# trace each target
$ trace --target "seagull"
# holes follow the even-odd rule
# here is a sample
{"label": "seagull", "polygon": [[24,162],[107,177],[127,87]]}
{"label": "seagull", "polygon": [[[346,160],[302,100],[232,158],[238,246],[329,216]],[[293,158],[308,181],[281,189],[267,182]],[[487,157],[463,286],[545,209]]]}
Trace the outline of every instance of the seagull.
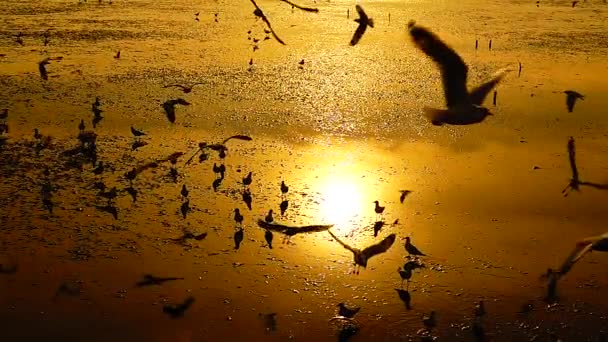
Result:
{"label": "seagull", "polygon": [[375,203],[375,209],[374,209],[378,217],[379,214],[381,216],[383,213],[385,209],[385,207],[379,205],[379,201],[375,200],[377,201],[372,202]]}
{"label": "seagull", "polygon": [[274,222],[273,221],[273,218],[272,213],[273,215],[273,211],[271,208],[265,218],[265,222],[270,223]]}
{"label": "seagull", "polygon": [[162,105],[166,113],[168,119],[170,123],[175,123],[176,118],[175,113],[175,107],[177,104],[184,105],[190,105],[190,103],[183,99],[179,98],[178,99],[170,100],[165,101]]}
{"label": "seagull", "polygon": [[400,190],[401,195],[400,196],[400,203],[403,203],[406,197],[407,196],[411,193],[413,192],[409,190]]}
{"label": "seagull", "polygon": [[225,151],[228,149],[226,145],[227,142],[234,139],[239,140],[249,141],[254,140],[250,137],[245,135],[236,134],[225,139],[220,143],[208,144],[205,142],[201,142],[198,144],[198,148],[192,156],[188,160],[185,165],[189,165],[197,154],[200,152],[204,155],[204,150],[209,149],[220,152],[220,158],[225,157]]}
{"label": "seagull", "polygon": [[417,25],[411,20],[408,25],[411,38],[417,47],[435,61],[441,72],[442,79],[446,102],[447,110],[441,109],[425,108],[426,115],[433,125],[449,124],[454,125],[467,125],[482,122],[488,115],[492,115],[487,108],[481,106],[488,93],[498,84],[508,70],[505,69],[499,72],[489,81],[480,85],[469,92],[466,85],[468,68],[460,56],[451,48],[441,41],[439,37],[425,28]]}
{"label": "seagull", "polygon": [[392,234],[388,236],[381,241],[362,250],[350,246],[342,241],[338,238],[328,229],[329,234],[339,243],[346,249],[352,252],[354,257],[354,262],[356,266],[355,272],[358,274],[359,272],[359,267],[361,266],[365,268],[369,259],[374,256],[386,252],[392,245],[396,239],[396,235]]}
{"label": "seagull", "polygon": [[166,88],[173,87],[180,88],[184,94],[187,94],[193,91],[194,86],[203,84],[205,84],[201,82],[197,82],[189,86],[187,85],[183,85],[177,84],[167,85],[162,88]]}
{"label": "seagull", "polygon": [[558,271],[556,271],[559,276],[564,276],[568,272],[569,272],[573,265],[585,255],[589,252],[593,251],[608,252],[608,232],[601,235],[590,237],[583,239],[577,242],[575,248],[562,264]]}
{"label": "seagull", "polygon": [[252,172],[249,172],[246,177],[245,176],[242,180],[244,186],[249,186],[252,182]]}
{"label": "seagull", "polygon": [[584,96],[581,94],[575,91],[571,90],[567,90],[563,92],[567,95],[566,100],[566,101],[568,112],[573,112],[576,100],[579,99],[584,100]]}
{"label": "seagull", "polygon": [[265,234],[264,236],[269,248],[272,249],[273,234],[271,230],[266,229]]}
{"label": "seagull", "polygon": [[114,57],[115,59],[119,59],[121,55],[121,51],[119,51],[121,50],[117,51],[116,55]]}
{"label": "seagull", "polygon": [[138,137],[146,135],[147,134],[142,131],[137,129],[135,129],[132,125],[131,128],[130,127],[132,134],[136,137]]}
{"label": "seagull", "polygon": [[46,69],[46,65],[49,65],[51,59],[48,57],[38,63],[39,71],[40,75],[43,80],[48,80],[48,73]]}
{"label": "seagull", "polygon": [[337,305],[338,309],[338,316],[344,317],[347,318],[352,318],[360,311],[360,307],[354,307],[350,308],[345,305],[346,304],[342,302]]}
{"label": "seagull", "polygon": [[181,277],[157,277],[150,274],[145,274],[142,280],[138,281],[136,284],[137,287],[141,287],[155,285],[160,285],[165,282],[169,281],[178,280],[182,280],[185,278]]}
{"label": "seagull", "polygon": [[360,17],[353,21],[360,23],[356,30],[350,42],[350,45],[353,46],[357,44],[365,32],[367,28],[367,26],[374,27],[373,19],[369,18],[366,14],[363,9],[360,5],[356,5],[356,9]]}
{"label": "seagull", "polygon": [[289,187],[284,183],[286,182],[282,181],[280,186],[281,192],[283,196],[287,194],[289,190]]}
{"label": "seagull", "polygon": [[178,318],[183,316],[185,311],[192,305],[195,300],[194,297],[190,296],[182,303],[174,305],[170,305],[168,304],[163,307],[163,312],[167,314],[172,318]]}
{"label": "seagull", "polygon": [[407,310],[411,310],[411,305],[410,307],[411,300],[411,296],[409,292],[409,291],[402,289],[394,289],[396,290],[398,294],[400,299],[404,302],[405,305]]}
{"label": "seagull", "polygon": [[410,242],[410,237],[408,236],[404,238],[406,239],[406,241],[404,246],[409,255],[422,256],[427,256],[423,253],[416,247]]}

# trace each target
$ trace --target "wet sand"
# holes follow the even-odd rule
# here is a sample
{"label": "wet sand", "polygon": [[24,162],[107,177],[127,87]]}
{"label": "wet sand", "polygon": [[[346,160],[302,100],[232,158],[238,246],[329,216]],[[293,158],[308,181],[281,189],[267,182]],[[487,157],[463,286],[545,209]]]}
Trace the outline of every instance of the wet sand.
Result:
{"label": "wet sand", "polygon": [[[50,1],[43,3],[10,1],[0,48],[0,80],[3,86],[0,108],[9,108],[9,140],[0,151],[0,262],[18,265],[16,273],[0,275],[0,328],[8,340],[204,340],[336,340],[340,324],[330,323],[340,301],[363,307],[355,320],[360,329],[352,340],[417,340],[422,316],[435,309],[439,322],[432,334],[442,340],[474,340],[470,329],[475,301],[484,300],[488,313],[483,324],[489,341],[550,340],[552,334],[566,341],[595,340],[608,329],[605,314],[608,303],[600,293],[606,284],[602,253],[590,253],[559,284],[559,303],[544,303],[545,283],[538,278],[549,267],[558,267],[578,239],[605,232],[607,192],[588,188],[564,198],[560,192],[571,178],[566,146],[568,136],[576,138],[578,168],[583,180],[608,184],[608,120],[605,116],[608,64],[604,61],[608,6],[586,1],[573,10],[568,3],[478,2],[455,4],[372,2],[363,5],[376,24],[354,48],[347,45],[357,24],[351,22],[355,6],[341,2],[318,2],[319,15],[294,11],[285,3],[260,3],[287,47],[268,39],[254,52],[248,36],[264,39],[263,26],[255,21],[250,3],[213,2],[200,5],[186,1],[119,1],[109,4]],[[479,83],[499,68],[523,63],[521,78],[513,71],[498,88],[497,107],[485,102],[495,115],[480,124],[466,127],[434,127],[422,116],[422,107],[443,105],[438,71],[431,61],[413,47],[404,27],[411,18],[435,31],[458,51],[469,65],[470,84]],[[248,134],[254,141],[229,141],[225,160],[212,153],[209,160],[185,167],[183,157],[178,163],[179,181],[170,180],[168,162],[140,174],[133,184],[140,194],[135,204],[125,192],[117,197],[118,219],[94,207],[105,205],[91,185],[99,180],[123,190],[129,185],[122,175],[135,166],[182,150],[188,158],[200,141],[217,142],[233,134]],[[353,255],[324,232],[296,235],[285,244],[276,232],[272,251],[265,244],[264,231],[255,224],[272,208],[278,221],[296,225],[333,224],[332,232],[355,246],[365,247],[395,232],[397,240],[387,252],[371,259],[358,275],[352,274]],[[104,118],[97,128],[99,158],[107,169],[98,177],[87,163],[82,172],[69,166],[62,152],[77,145],[78,124],[82,118],[91,129],[91,103],[100,96]],[[394,290],[402,283],[397,270],[405,261],[404,236],[426,253],[426,269],[415,271],[409,288],[413,308],[407,311]],[[52,216],[41,206],[40,191],[48,166],[56,205]],[[163,304],[181,302],[190,295],[196,300],[180,320],[163,314]],[[186,278],[150,288],[134,287],[145,273]],[[168,123],[160,104],[180,96],[193,104],[177,108],[177,123]],[[239,250],[234,250],[233,208],[241,208],[246,236]],[[252,170],[253,208],[249,211],[241,198],[241,179]],[[34,154],[32,129],[54,137],[50,148]],[[568,114],[562,91],[573,88],[587,96]],[[48,55],[65,57],[49,65],[50,80],[40,81],[36,63]],[[374,199],[386,206],[384,227],[374,239]],[[148,132],[147,145],[131,152],[131,125]],[[227,174],[217,191],[213,191],[213,163],[225,163]],[[188,184],[192,210],[184,220],[180,212],[182,184]],[[162,88],[165,84],[205,82],[189,94]],[[173,242],[186,230],[209,234],[203,241]],[[281,179],[289,185],[289,209],[280,217]],[[277,331],[266,331],[261,314],[277,312]],[[10,36],[23,31],[26,46],[20,47]],[[44,48],[40,36],[49,27],[51,43]],[[535,309],[526,315],[516,313],[530,301]],[[414,191],[400,204],[401,188]],[[76,291],[57,292],[63,282]]]}

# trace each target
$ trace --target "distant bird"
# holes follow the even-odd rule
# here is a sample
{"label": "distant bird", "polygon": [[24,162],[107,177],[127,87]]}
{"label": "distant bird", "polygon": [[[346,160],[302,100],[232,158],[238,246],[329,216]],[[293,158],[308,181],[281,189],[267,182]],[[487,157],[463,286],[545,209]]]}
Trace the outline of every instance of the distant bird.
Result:
{"label": "distant bird", "polygon": [[299,63],[300,65],[304,65],[305,64],[305,60],[303,58]]}
{"label": "distant bird", "polygon": [[121,50],[117,51],[115,56],[114,57],[115,59],[119,59],[121,55],[121,51],[119,51]]}
{"label": "distant bird", "polygon": [[181,191],[181,195],[185,198],[187,198],[189,194],[189,190],[187,188],[186,184],[183,184]]}
{"label": "distant bird", "polygon": [[154,285],[162,285],[164,282],[178,280],[182,280],[185,278],[179,277],[157,277],[150,274],[145,274],[142,280],[138,281],[136,284],[137,287],[142,287]]}
{"label": "distant bird", "polygon": [[180,208],[180,210],[184,219],[186,219],[187,215],[190,210],[189,199],[188,199],[184,202],[183,202]]}
{"label": "distant bird", "polygon": [[469,92],[466,85],[468,68],[459,55],[451,48],[441,41],[439,37],[424,27],[417,26],[414,21],[409,21],[409,33],[415,45],[432,59],[439,67],[441,73],[446,102],[447,110],[425,108],[426,114],[433,125],[449,124],[454,125],[466,125],[482,122],[488,115],[492,115],[488,109],[481,106],[488,93],[494,88],[503,77],[507,70],[497,73],[492,80],[482,84]]}
{"label": "distant bird", "polygon": [[46,65],[49,65],[51,59],[47,57],[38,63],[39,71],[40,75],[43,80],[48,80],[48,73],[46,69]]}
{"label": "distant bird", "polygon": [[406,241],[404,246],[409,255],[422,256],[427,256],[423,253],[416,247],[411,243],[410,238],[408,235],[405,239]]}
{"label": "distant bird", "polygon": [[101,175],[104,171],[104,165],[102,161],[99,161],[98,165],[94,170],[93,168],[93,173],[96,175]]}
{"label": "distant bird", "polygon": [[134,151],[141,147],[148,145],[148,143],[144,141],[138,139],[134,141],[131,146],[132,150]]}
{"label": "distant bird", "polygon": [[215,192],[216,190],[217,192],[217,190],[221,184],[221,182],[224,180],[221,178],[217,178],[212,182],[212,186]]}
{"label": "distant bird", "polygon": [[244,238],[244,230],[241,226],[234,234],[234,237],[233,237],[235,245],[235,249],[237,250],[240,248],[240,244],[241,244]]}
{"label": "distant bird", "polygon": [[194,297],[190,296],[183,303],[174,305],[170,305],[168,304],[163,307],[163,312],[167,314],[172,318],[178,318],[182,317],[187,309],[193,304],[195,300]]}
{"label": "distant bird", "polygon": [[81,132],[83,132],[84,131],[86,127],[83,119],[82,118],[78,127]]}
{"label": "distant bird", "polygon": [[579,2],[580,1],[572,1],[572,8],[574,8]]}
{"label": "distant bird", "polygon": [[131,185],[129,188],[128,186],[125,190],[132,198],[133,202],[137,202],[138,191],[134,188]]}
{"label": "distant bird", "polygon": [[385,207],[379,205],[379,201],[375,200],[377,201],[372,202],[375,203],[375,209],[374,209],[377,215],[378,216],[382,216],[385,209]]}
{"label": "distant bird", "polygon": [[163,88],[167,88],[172,87],[180,88],[183,93],[186,94],[191,93],[193,89],[196,85],[201,85],[205,83],[199,82],[196,83],[191,84],[193,85],[189,85],[173,84],[164,86]]}
{"label": "distant bird", "polygon": [[339,243],[346,249],[352,252],[354,257],[354,262],[356,266],[355,273],[359,274],[359,267],[361,266],[365,268],[367,267],[368,260],[374,256],[381,254],[387,251],[392,245],[396,239],[396,235],[392,234],[388,236],[381,241],[362,250],[350,246],[342,241],[338,238],[328,229],[329,234]]}
{"label": "distant bird", "polygon": [[400,203],[403,203],[406,197],[411,193],[413,192],[409,190],[400,190],[401,195],[400,196]]}
{"label": "distant bird", "polygon": [[40,132],[38,128],[34,128],[34,139],[38,140],[42,140],[44,137]]}
{"label": "distant bird", "polygon": [[429,315],[423,317],[423,323],[426,328],[430,330],[436,327],[436,315],[435,311],[431,311]]}
{"label": "distant bird", "polygon": [[241,214],[239,209],[237,208],[235,208],[234,211],[234,221],[236,222],[237,226],[242,226],[242,221],[243,223],[244,218]]}
{"label": "distant bird", "polygon": [[410,293],[406,290],[402,289],[394,289],[396,290],[398,294],[400,299],[404,302],[405,305],[407,310],[411,310],[411,297]]}
{"label": "distant bird", "polygon": [[147,134],[142,131],[137,129],[136,129],[132,126],[130,127],[132,134],[136,137],[138,137],[146,135]]}
{"label": "distant bird", "polygon": [[273,211],[271,208],[268,213],[265,217],[265,222],[270,223],[274,222],[273,221]]}
{"label": "distant bird", "polygon": [[352,318],[359,312],[361,308],[359,307],[354,307],[350,308],[345,305],[346,304],[342,302],[337,305],[338,309],[338,316],[344,317],[347,318]]}
{"label": "distant bird", "polygon": [[286,182],[282,181],[280,186],[281,192],[283,196],[287,194],[289,190],[289,187],[284,183]]}
{"label": "distant bird", "polygon": [[369,18],[366,14],[361,6],[357,4],[356,9],[360,17],[353,21],[360,23],[356,30],[350,42],[350,45],[353,46],[357,44],[362,37],[366,30],[367,26],[374,27],[373,19]]}
{"label": "distant bird", "polygon": [[252,182],[252,172],[249,172],[246,177],[245,176],[242,180],[244,186],[249,186]]}
{"label": "distant bird", "polygon": [[273,234],[271,230],[266,229],[265,234],[264,236],[269,248],[272,249]]}
{"label": "distant bird", "polygon": [[190,105],[190,103],[183,99],[179,98],[178,99],[170,100],[165,101],[162,105],[166,113],[168,119],[170,123],[175,123],[176,118],[175,111],[175,107],[177,104],[184,105]]}
{"label": "distant bird", "polygon": [[280,204],[280,208],[281,216],[283,216],[284,215],[286,210],[287,210],[289,205],[289,201],[287,200],[283,200]]}
{"label": "distant bird", "polygon": [[572,113],[576,102],[578,99],[583,100],[584,100],[584,96],[581,94],[575,91],[571,90],[567,90],[563,92],[567,95],[566,100],[566,101],[568,112]]}

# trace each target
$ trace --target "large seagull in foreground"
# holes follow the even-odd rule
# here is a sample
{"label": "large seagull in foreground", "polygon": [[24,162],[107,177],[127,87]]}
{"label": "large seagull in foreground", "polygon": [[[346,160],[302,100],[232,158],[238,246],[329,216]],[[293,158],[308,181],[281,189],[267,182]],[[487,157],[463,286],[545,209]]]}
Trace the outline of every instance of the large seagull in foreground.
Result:
{"label": "large seagull in foreground", "polygon": [[492,115],[487,108],[481,106],[488,93],[496,86],[508,70],[504,69],[494,75],[493,79],[476,87],[469,92],[466,85],[468,68],[462,59],[455,51],[440,40],[438,36],[423,27],[416,25],[414,21],[410,21],[408,25],[410,35],[415,45],[437,63],[441,73],[447,108],[443,109],[425,108],[425,113],[434,125],[450,124],[455,125],[466,125],[482,122],[488,115]]}

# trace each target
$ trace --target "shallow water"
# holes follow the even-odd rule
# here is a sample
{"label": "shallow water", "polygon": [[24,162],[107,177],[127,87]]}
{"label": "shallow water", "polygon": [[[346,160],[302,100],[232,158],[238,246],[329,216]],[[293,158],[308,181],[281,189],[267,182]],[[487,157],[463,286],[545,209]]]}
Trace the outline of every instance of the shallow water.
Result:
{"label": "shallow water", "polygon": [[[132,340],[305,339],[336,340],[339,324],[329,323],[340,301],[363,307],[354,322],[361,328],[352,340],[416,340],[422,316],[435,309],[439,324],[432,334],[443,340],[473,340],[470,328],[475,300],[484,300],[488,312],[484,325],[488,340],[549,340],[553,334],[565,340],[593,340],[606,328],[606,301],[599,293],[606,284],[601,253],[588,254],[559,284],[560,304],[548,305],[541,300],[546,290],[539,276],[549,267],[557,267],[579,238],[605,232],[607,192],[588,188],[563,198],[560,193],[570,176],[566,147],[567,136],[576,138],[577,160],[582,180],[608,183],[606,96],[608,5],[589,0],[572,9],[569,2],[492,1],[373,1],[362,4],[376,23],[354,48],[347,45],[356,26],[352,21],[354,5],[341,1],[305,3],[319,8],[319,14],[300,12],[281,2],[258,2],[287,46],[264,40],[254,52],[252,39],[266,36],[249,2],[119,1],[112,3],[53,1],[5,1],[0,40],[0,108],[9,108],[9,141],[2,149],[0,188],[0,262],[18,264],[15,274],[0,274],[0,328],[10,340],[31,340],[42,337],[54,340]],[[463,127],[434,127],[422,116],[422,107],[443,105],[439,74],[431,61],[413,47],[405,29],[410,18],[429,27],[455,48],[469,65],[470,84],[480,82],[502,67],[515,68],[498,87],[497,107],[485,102],[495,115],[478,125]],[[286,244],[276,232],[272,251],[266,247],[263,230],[254,223],[272,208],[278,221],[290,224],[334,224],[332,231],[353,246],[363,248],[395,232],[397,240],[385,254],[371,258],[367,268],[353,275],[352,254],[323,232],[293,236]],[[82,118],[90,129],[91,104],[99,95],[104,117],[97,128],[99,157],[107,166],[102,176],[95,176],[89,163],[82,172],[67,165],[63,151],[76,145],[77,125]],[[105,205],[91,185],[99,180],[123,190],[129,185],[122,175],[133,167],[178,151],[187,152],[178,164],[179,180],[171,181],[167,162],[140,175],[132,185],[140,192],[136,203],[124,192],[117,197],[118,219],[94,207]],[[414,271],[410,286],[412,309],[407,311],[394,290],[402,285],[396,270],[404,261],[403,237],[409,236],[426,255],[426,269]],[[183,165],[200,141],[215,142],[235,133],[253,136],[253,142],[229,141],[228,157],[221,161],[214,152],[204,164]],[[56,206],[51,216],[41,206],[40,191],[45,166],[50,168]],[[181,319],[171,319],[162,312],[162,305],[182,301],[191,294],[197,300]],[[232,210],[239,207],[244,214],[245,239],[239,250],[234,250]],[[186,278],[157,287],[134,288],[144,273]],[[160,104],[178,96],[193,104],[178,107],[176,124],[168,124]],[[52,146],[35,155],[31,131],[36,127],[54,138]],[[241,199],[241,179],[252,170],[253,209],[249,211]],[[131,152],[130,125],[146,131],[148,145]],[[374,199],[386,206],[383,229],[373,237]],[[180,190],[183,183],[189,186],[192,210],[184,220],[180,213]],[[587,96],[567,114],[563,90],[574,89]],[[49,81],[40,80],[36,63],[47,56],[64,58],[49,65]],[[281,179],[290,186],[286,216],[279,217]],[[173,242],[185,230],[209,235],[203,240],[180,244]],[[226,164],[226,177],[216,192],[211,164]],[[267,331],[260,314],[277,312],[277,331]],[[204,82],[188,95],[164,84]],[[63,282],[79,290],[71,295],[56,291]],[[516,314],[530,300],[536,309],[527,315]],[[17,45],[11,35],[23,31],[25,46]],[[43,46],[42,33],[50,28],[50,45]],[[414,190],[400,205],[400,189]]]}

